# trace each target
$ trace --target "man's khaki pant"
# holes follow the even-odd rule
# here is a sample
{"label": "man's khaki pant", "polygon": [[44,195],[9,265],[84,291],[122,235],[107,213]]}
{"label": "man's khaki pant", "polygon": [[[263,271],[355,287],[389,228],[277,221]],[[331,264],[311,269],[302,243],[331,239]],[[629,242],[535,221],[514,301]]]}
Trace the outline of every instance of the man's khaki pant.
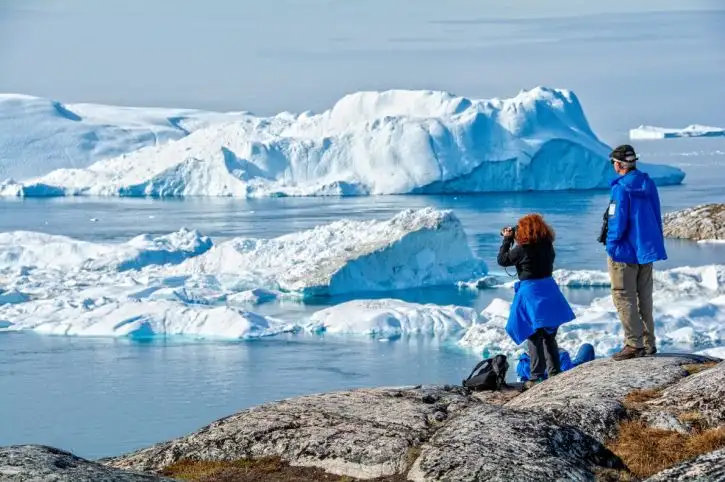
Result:
{"label": "man's khaki pant", "polygon": [[625,345],[637,348],[647,347],[655,348],[655,340],[653,310],[653,263],[641,265],[616,262],[608,257],[608,263],[613,300],[623,327],[625,336]]}

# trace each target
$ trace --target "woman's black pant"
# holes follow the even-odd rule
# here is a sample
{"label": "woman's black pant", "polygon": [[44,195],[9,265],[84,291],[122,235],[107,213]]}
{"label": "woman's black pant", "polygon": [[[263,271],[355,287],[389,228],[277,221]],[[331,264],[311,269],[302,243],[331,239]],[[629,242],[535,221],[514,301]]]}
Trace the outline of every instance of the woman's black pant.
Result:
{"label": "woman's black pant", "polygon": [[544,329],[539,329],[527,339],[531,370],[531,380],[543,379],[546,372],[550,377],[557,374],[561,371],[558,345],[556,341],[557,329],[550,333]]}

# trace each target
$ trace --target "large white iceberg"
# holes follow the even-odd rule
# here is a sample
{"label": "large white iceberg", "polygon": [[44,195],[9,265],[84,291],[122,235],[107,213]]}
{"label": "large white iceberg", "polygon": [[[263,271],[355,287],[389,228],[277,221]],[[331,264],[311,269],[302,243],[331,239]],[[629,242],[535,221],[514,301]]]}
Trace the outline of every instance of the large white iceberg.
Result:
{"label": "large white iceberg", "polygon": [[202,127],[239,116],[235,113],[222,114],[185,109],[139,108],[84,104],[63,104],[57,101],[19,94],[0,94],[0,181],[10,178],[21,180],[43,175],[60,168],[85,168],[97,161],[129,153],[148,146],[158,146],[170,141],[179,139]]}
{"label": "large white iceberg", "polygon": [[378,299],[374,300],[354,300],[315,312],[305,329],[318,333],[322,332],[338,334],[361,334],[381,336],[393,336],[405,334],[429,334],[442,335],[456,333],[469,327],[477,322],[478,316],[474,309],[457,306],[422,305],[394,299]]}
{"label": "large white iceberg", "polygon": [[667,128],[642,125],[629,131],[629,137],[633,140],[656,140],[673,138],[694,137],[725,137],[725,129],[717,127],[695,124],[682,128]]}
{"label": "large white iceberg", "polygon": [[[614,174],[606,158],[610,149],[593,134],[577,97],[570,91],[538,87],[508,99],[477,100],[434,91],[412,91],[362,92],[346,96],[327,111],[317,115],[284,113],[271,117],[240,115],[225,124],[213,123],[173,142],[146,147],[81,169],[65,168],[21,183],[8,182],[0,186],[0,194],[30,196],[75,195],[152,196],[233,196],[246,197],[292,195],[353,195],[587,189],[606,187]],[[660,184],[681,183],[685,173],[673,167],[642,165]]]}
{"label": "large white iceberg", "polygon": [[459,220],[452,212],[426,208],[418,211],[407,210],[386,221],[360,221],[344,220],[272,239],[237,238],[217,245],[202,256],[190,259],[177,267],[174,272],[181,275],[214,275],[225,279],[236,278],[238,285],[247,285],[245,289],[259,287],[298,293],[304,296],[335,295],[354,292],[385,291],[455,283],[470,278],[473,273],[486,273],[485,263],[474,256],[468,244],[465,232]]}

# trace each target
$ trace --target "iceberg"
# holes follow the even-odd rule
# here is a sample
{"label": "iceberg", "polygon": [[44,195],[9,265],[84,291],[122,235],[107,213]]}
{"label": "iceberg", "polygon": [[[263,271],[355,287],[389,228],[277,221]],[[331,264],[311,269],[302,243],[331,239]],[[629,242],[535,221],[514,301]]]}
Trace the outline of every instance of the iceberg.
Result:
{"label": "iceberg", "polygon": [[[254,306],[280,299],[302,300],[309,297],[392,290],[454,283],[486,273],[486,264],[472,254],[460,221],[452,212],[427,208],[417,211],[407,210],[386,221],[360,221],[344,220],[272,239],[238,238],[214,245],[211,240],[195,231],[184,230],[161,236],[142,235],[124,243],[94,243],[40,233],[17,232],[0,234],[0,318],[3,322],[2,330],[33,330],[45,333],[91,336],[140,336],[254,337],[292,330],[301,325],[299,319],[285,324],[251,312]],[[472,316],[453,310],[451,316]]]}
{"label": "iceberg", "polygon": [[[586,189],[606,188],[614,175],[607,159],[609,149],[592,131],[577,97],[570,91],[538,87],[508,99],[469,99],[444,92],[395,90],[383,92],[360,92],[344,97],[322,114],[298,114],[282,113],[268,118],[236,113],[223,122],[216,119],[179,138],[126,150],[117,157],[100,160],[88,166],[71,164],[22,182],[8,181],[0,185],[0,196],[50,196],[73,195],[170,197],[175,196],[234,196],[238,197],[407,194]],[[660,185],[681,183],[685,173],[671,166],[641,165]],[[16,130],[11,124],[11,140]]]}
{"label": "iceberg", "polygon": [[125,243],[111,244],[104,244],[81,241],[63,236],[23,231],[0,233],[0,269],[32,267],[39,268],[67,269],[72,268],[124,270],[138,269],[151,265],[177,264],[188,258],[204,253],[212,247],[211,239],[195,231],[183,229],[175,233],[157,237],[142,234]]}
{"label": "iceberg", "polygon": [[474,309],[457,306],[422,305],[394,299],[377,299],[375,300],[355,300],[337,305],[314,313],[305,328],[315,333],[352,334],[359,334],[388,337],[406,334],[426,334],[443,335],[456,333],[477,323],[478,315]]}
{"label": "iceberg", "polygon": [[458,342],[458,345],[469,350],[479,352],[485,359],[501,353],[510,356],[520,350],[517,346],[505,331],[505,327],[508,319],[511,303],[497,298],[492,301],[480,314],[478,324],[473,325],[466,331]]}
{"label": "iceberg", "polygon": [[32,316],[27,316],[19,321],[14,321],[4,330],[9,331],[31,330],[48,335],[121,337],[137,339],[177,336],[200,338],[246,339],[263,337],[296,330],[295,326],[276,319],[225,306],[209,307],[196,305],[190,306],[167,301],[146,301],[126,300],[109,302],[95,306],[81,306],[53,301],[38,302],[33,304]]}
{"label": "iceberg", "polygon": [[725,346],[721,347],[720,347],[708,349],[698,352],[698,354],[709,356],[720,359],[725,359]]}
{"label": "iceberg", "polygon": [[27,295],[16,290],[6,291],[0,290],[0,305],[7,304],[12,304],[23,303],[29,301],[30,299]]}
{"label": "iceberg", "polygon": [[716,127],[694,124],[683,128],[667,128],[643,125],[629,130],[629,136],[631,140],[657,140],[674,138],[695,137],[725,137],[725,129]]}
{"label": "iceberg", "polygon": [[176,275],[192,275],[209,274],[228,279],[241,277],[247,281],[236,283],[247,288],[261,288],[297,293],[304,297],[337,295],[356,292],[387,291],[450,284],[487,272],[485,263],[474,256],[468,244],[466,234],[459,220],[452,212],[426,208],[418,211],[406,210],[387,221],[360,221],[344,220],[272,239],[237,238],[216,245],[205,254],[188,260],[173,270]]}
{"label": "iceberg", "polygon": [[[568,270],[561,269],[553,271],[552,275],[557,284],[562,287],[569,288],[583,288],[606,287],[610,287],[610,279],[608,273],[594,270]],[[513,288],[517,281],[510,276],[506,276],[489,273],[485,276],[474,280],[458,282],[457,285],[460,289],[479,290],[499,288]]]}
{"label": "iceberg", "polygon": [[0,94],[0,181],[10,178],[23,180],[43,175],[60,168],[71,168],[82,169],[102,159],[112,158],[151,146],[160,146],[170,141],[177,140],[200,128],[241,116],[237,113],[224,114],[185,109],[135,108],[88,104],[65,104],[53,100],[18,94]]}

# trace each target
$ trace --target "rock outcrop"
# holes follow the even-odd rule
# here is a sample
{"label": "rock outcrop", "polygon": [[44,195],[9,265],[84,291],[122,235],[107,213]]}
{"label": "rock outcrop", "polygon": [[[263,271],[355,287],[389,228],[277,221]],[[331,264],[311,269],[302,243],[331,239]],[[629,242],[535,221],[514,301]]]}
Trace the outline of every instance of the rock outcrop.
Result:
{"label": "rock outcrop", "polygon": [[706,204],[670,213],[665,214],[663,218],[664,226],[664,234],[668,237],[688,239],[697,241],[704,240],[725,240],[725,204]]}
{"label": "rock outcrop", "polygon": [[645,482],[720,482],[725,481],[725,448],[717,451],[705,454],[659,473],[645,480]]}
{"label": "rock outcrop", "polygon": [[561,426],[551,419],[532,412],[516,412],[502,407],[461,389],[446,387],[423,387],[396,389],[368,389],[303,397],[260,406],[214,423],[191,435],[106,462],[115,467],[145,471],[159,471],[180,459],[233,460],[250,457],[279,456],[292,465],[316,466],[336,474],[365,478],[407,473],[414,460],[419,459],[409,477],[413,480],[477,480],[484,475],[490,480],[548,480],[550,475],[559,471],[575,473],[576,480],[593,480],[594,469],[621,467],[621,462],[598,442],[575,428]]}
{"label": "rock outcrop", "polygon": [[50,447],[38,445],[19,445],[15,446],[0,447],[0,482],[158,482],[172,480],[152,475],[138,474],[107,466],[78,457],[70,453]]}
{"label": "rock outcrop", "polygon": [[437,388],[370,389],[308,396],[258,406],[218,421],[190,435],[154,446],[108,462],[114,467],[144,471],[158,471],[180,459],[223,460],[278,456],[292,465],[315,466],[332,473],[363,478],[371,478],[404,472],[409,467],[411,450],[430,438],[443,422],[478,402],[461,388]]}
{"label": "rock outcrop", "polygon": [[558,480],[566,473],[566,480],[577,481],[595,480],[594,468],[624,469],[622,462],[606,448],[591,437],[572,427],[559,425],[549,418],[532,412],[519,412],[490,405],[483,405],[471,409],[453,420],[435,434],[431,441],[423,447],[421,454],[408,474],[408,479],[414,481],[469,481]]}
{"label": "rock outcrop", "polygon": [[706,362],[708,358],[694,355],[648,357],[630,360],[625,363],[613,361],[609,359],[597,360],[561,374],[545,383],[537,385],[505,405],[510,409],[525,410],[550,415],[559,423],[573,426],[603,443],[609,438],[615,435],[618,422],[625,417],[626,411],[623,402],[626,395],[634,390],[653,389],[673,384],[689,374],[682,365]]}

